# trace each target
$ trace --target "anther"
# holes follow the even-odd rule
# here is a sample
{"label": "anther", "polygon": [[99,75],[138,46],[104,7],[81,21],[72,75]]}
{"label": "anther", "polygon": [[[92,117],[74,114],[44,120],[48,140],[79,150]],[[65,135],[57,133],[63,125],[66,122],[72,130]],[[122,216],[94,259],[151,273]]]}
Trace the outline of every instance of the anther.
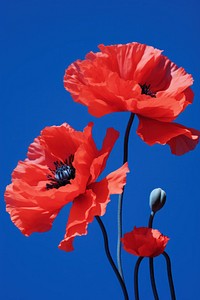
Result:
{"label": "anther", "polygon": [[156,93],[152,92],[150,89],[150,83],[148,86],[145,82],[145,84],[141,85],[143,84],[139,84],[141,88],[141,94],[144,94],[155,98],[156,97]]}
{"label": "anther", "polygon": [[48,169],[51,171],[52,175],[47,174],[47,179],[51,182],[46,184],[46,189],[58,188],[65,185],[70,184],[70,180],[75,178],[75,169],[72,164],[73,160],[73,155],[70,155],[69,159],[64,160],[64,164],[62,161],[58,161],[54,162],[55,170],[51,169]]}

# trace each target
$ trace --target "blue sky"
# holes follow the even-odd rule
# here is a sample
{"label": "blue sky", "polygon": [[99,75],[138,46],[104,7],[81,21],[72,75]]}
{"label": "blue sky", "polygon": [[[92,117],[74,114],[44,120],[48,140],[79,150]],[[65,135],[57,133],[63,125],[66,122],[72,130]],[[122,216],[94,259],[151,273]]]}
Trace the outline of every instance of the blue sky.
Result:
{"label": "blue sky", "polygon": [[[67,253],[56,248],[64,234],[69,208],[64,208],[57,218],[51,231],[41,234],[36,233],[28,238],[24,237],[12,223],[6,211],[3,196],[6,185],[10,183],[12,171],[20,160],[24,159],[29,145],[45,126],[56,125],[67,122],[77,130],[82,130],[90,120],[95,122],[94,135],[96,142],[100,146],[107,127],[114,127],[120,131],[120,137],[110,157],[104,175],[121,166],[123,134],[129,117],[129,113],[116,113],[97,119],[89,115],[86,108],[73,102],[71,97],[63,87],[63,77],[65,68],[76,59],[83,59],[88,51],[97,51],[97,45],[101,43],[108,45],[135,41],[147,44],[164,50],[164,54],[178,65],[184,67],[194,78],[193,90],[195,94],[194,103],[176,120],[186,126],[200,129],[199,114],[200,110],[199,39],[199,5],[197,0],[183,1],[108,0],[99,1],[29,0],[1,0],[0,20],[1,57],[0,80],[0,91],[2,104],[0,133],[1,137],[0,175],[1,181],[0,232],[0,297],[5,300],[62,299],[76,300],[123,299],[119,285],[106,259],[100,229],[95,221],[89,226],[88,235],[75,239],[75,252]],[[198,299],[200,291],[199,287],[200,267],[199,259],[200,225],[199,217],[200,203],[199,187],[200,147],[178,158],[171,154],[168,146],[157,146],[150,147],[143,143],[135,133],[137,126],[137,119],[131,131],[130,142],[130,158],[129,162],[131,169],[124,197],[124,231],[129,231],[135,226],[145,226],[148,222],[149,213],[148,200],[150,191],[159,186],[167,192],[167,203],[155,218],[153,226],[171,238],[166,250],[171,258],[177,299],[184,300]],[[109,234],[110,246],[114,259],[116,250],[116,225],[117,197],[113,196],[107,210],[107,214],[102,218]],[[157,257],[155,266],[157,282],[161,300],[170,300],[165,270],[165,265],[162,257]],[[124,272],[131,300],[133,298],[133,271],[136,258],[123,251]],[[141,266],[140,281],[141,299],[153,299],[150,288],[148,266],[145,260]]]}

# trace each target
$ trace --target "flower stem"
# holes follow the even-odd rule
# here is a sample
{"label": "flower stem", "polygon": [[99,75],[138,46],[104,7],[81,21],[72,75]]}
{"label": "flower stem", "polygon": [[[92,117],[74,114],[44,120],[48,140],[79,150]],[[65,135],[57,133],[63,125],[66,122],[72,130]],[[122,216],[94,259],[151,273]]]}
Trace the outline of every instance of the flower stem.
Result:
{"label": "flower stem", "polygon": [[149,260],[150,275],[152,290],[154,295],[154,299],[157,300],[159,300],[158,294],[157,292],[155,280],[154,273],[154,268],[153,259],[154,258],[150,257]]}
{"label": "flower stem", "polygon": [[148,228],[152,228],[153,224],[153,220],[155,215],[156,214],[152,211],[150,215],[148,224]]}
{"label": "flower stem", "polygon": [[127,290],[124,282],[114,262],[110,253],[108,239],[107,233],[104,225],[100,217],[98,216],[95,217],[101,229],[103,236],[104,240],[104,244],[106,255],[112,268],[115,273],[118,280],[122,289],[124,297],[125,300],[129,300],[129,298]]}
{"label": "flower stem", "polygon": [[[151,258],[150,256],[149,261],[150,277],[152,289],[154,295],[154,299],[156,300],[160,300],[159,299],[156,287],[154,272],[154,264],[152,256]],[[148,228],[152,228],[153,224],[153,222],[155,214],[152,210],[149,218],[148,227]]]}
{"label": "flower stem", "polygon": [[169,255],[164,251],[163,253],[162,253],[165,258],[167,265],[167,269],[169,284],[170,288],[171,298],[172,300],[176,300],[175,290],[174,287],[171,268],[171,263]]}
{"label": "flower stem", "polygon": [[138,275],[139,267],[141,262],[144,257],[139,257],[135,265],[134,274],[134,286],[135,300],[139,300],[139,295],[138,280]]}
{"label": "flower stem", "polygon": [[[123,196],[125,187],[124,187],[122,192],[119,196],[118,201],[118,231],[117,250],[117,263],[119,272],[123,280],[123,274],[121,258],[121,247],[122,229],[122,210]],[[134,118],[135,114],[131,113],[127,126],[124,138],[124,142],[123,159],[123,164],[127,162],[128,160],[128,146],[129,136],[131,128]]]}

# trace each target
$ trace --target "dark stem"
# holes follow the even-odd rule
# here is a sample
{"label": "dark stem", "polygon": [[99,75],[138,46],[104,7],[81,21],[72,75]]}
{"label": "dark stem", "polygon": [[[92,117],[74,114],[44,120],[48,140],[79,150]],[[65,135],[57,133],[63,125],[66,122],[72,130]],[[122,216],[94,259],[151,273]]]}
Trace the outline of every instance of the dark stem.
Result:
{"label": "dark stem", "polygon": [[171,268],[171,263],[170,258],[166,252],[165,251],[162,253],[165,258],[167,264],[167,268],[168,278],[170,288],[171,298],[172,300],[176,300],[175,290],[174,287]]}
{"label": "dark stem", "polygon": [[[123,190],[118,199],[118,231],[117,250],[117,263],[119,272],[123,280],[123,274],[121,258],[121,247],[122,229],[122,207],[123,201],[124,187]],[[123,160],[123,164],[127,162],[128,160],[128,146],[129,136],[131,128],[134,118],[135,114],[131,113],[127,126],[124,139],[124,147]]]}
{"label": "dark stem", "polygon": [[151,228],[152,228],[153,224],[153,220],[155,215],[156,214],[152,211],[149,218],[148,227]]}
{"label": "dark stem", "polygon": [[157,300],[159,300],[158,294],[157,292],[155,280],[154,273],[154,265],[153,258],[150,257],[149,260],[150,275],[152,290],[154,295],[154,299]]}
{"label": "dark stem", "polygon": [[127,126],[124,139],[124,149],[123,164],[128,161],[128,146],[129,136],[131,128],[135,115],[134,113],[131,113]]}
{"label": "dark stem", "polygon": [[138,275],[139,267],[141,262],[144,257],[139,257],[135,265],[134,274],[134,288],[135,300],[139,300],[139,295],[138,280]]}
{"label": "dark stem", "polygon": [[[154,299],[156,300],[160,300],[159,299],[156,287],[154,272],[154,266],[153,257],[152,259],[150,256],[149,261],[150,277],[152,289],[154,295]],[[153,224],[153,222],[155,214],[152,210],[149,218],[148,227],[148,228],[152,228]]]}
{"label": "dark stem", "polygon": [[112,268],[116,275],[122,289],[124,295],[124,299],[127,300],[129,300],[128,293],[124,282],[114,262],[110,253],[108,239],[107,233],[104,225],[102,221],[99,216],[97,216],[95,217],[101,229],[103,236],[104,240],[104,244],[106,255]]}

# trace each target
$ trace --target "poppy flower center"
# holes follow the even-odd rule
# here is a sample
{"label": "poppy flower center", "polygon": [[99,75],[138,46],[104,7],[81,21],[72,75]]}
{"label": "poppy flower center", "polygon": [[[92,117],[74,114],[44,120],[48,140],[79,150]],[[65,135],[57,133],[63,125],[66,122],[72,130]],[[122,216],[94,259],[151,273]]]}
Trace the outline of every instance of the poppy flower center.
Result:
{"label": "poppy flower center", "polygon": [[47,175],[47,179],[51,182],[46,184],[46,190],[54,188],[58,189],[59,187],[64,186],[68,184],[70,184],[70,180],[75,178],[75,169],[72,164],[73,160],[73,155],[70,155],[70,157],[64,161],[64,164],[62,161],[58,161],[54,162],[55,169],[48,169],[51,171],[52,175]]}
{"label": "poppy flower center", "polygon": [[150,96],[155,98],[156,97],[156,93],[152,92],[150,88],[150,83],[148,86],[145,82],[145,84],[141,85],[143,84],[139,84],[141,88],[141,94],[149,95]]}

